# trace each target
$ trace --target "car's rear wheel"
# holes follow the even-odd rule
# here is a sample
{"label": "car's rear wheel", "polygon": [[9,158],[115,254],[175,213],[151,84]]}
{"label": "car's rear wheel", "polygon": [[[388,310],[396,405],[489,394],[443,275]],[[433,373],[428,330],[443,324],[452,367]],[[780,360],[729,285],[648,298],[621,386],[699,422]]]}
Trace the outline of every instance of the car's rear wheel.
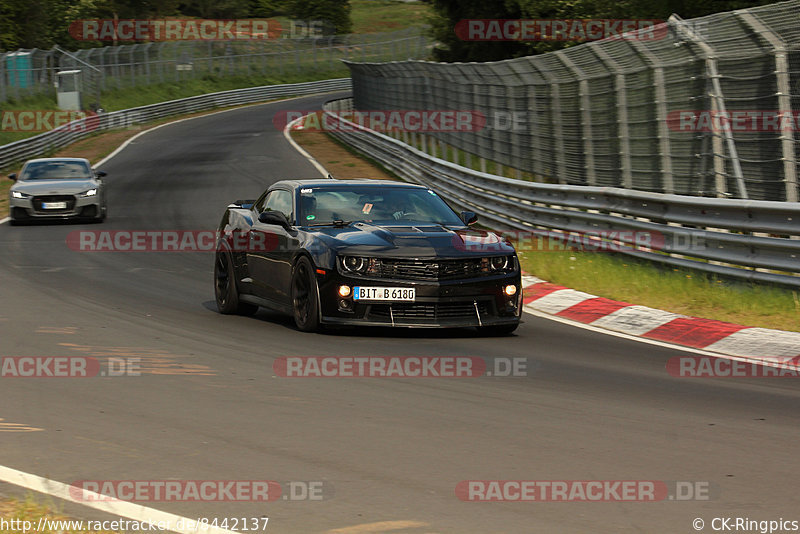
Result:
{"label": "car's rear wheel", "polygon": [[486,326],[478,327],[479,333],[483,335],[496,337],[509,335],[515,331],[518,327],[518,323],[516,324],[498,325]]}
{"label": "car's rear wheel", "polygon": [[215,280],[215,298],[219,313],[226,314],[253,315],[258,311],[258,306],[240,301],[231,255],[226,252],[217,252],[215,258],[214,274]]}
{"label": "car's rear wheel", "polygon": [[297,261],[293,270],[291,289],[293,316],[298,329],[305,332],[311,332],[319,330],[319,315],[317,289],[313,266],[307,257],[303,256]]}

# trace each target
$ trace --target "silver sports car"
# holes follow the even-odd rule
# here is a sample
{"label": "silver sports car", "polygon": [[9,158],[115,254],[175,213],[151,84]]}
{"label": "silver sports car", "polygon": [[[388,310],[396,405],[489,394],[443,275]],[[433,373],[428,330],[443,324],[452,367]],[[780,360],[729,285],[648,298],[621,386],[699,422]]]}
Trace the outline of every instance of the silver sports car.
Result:
{"label": "silver sports car", "polygon": [[19,174],[13,173],[8,177],[16,182],[10,189],[10,224],[15,224],[26,221],[53,219],[80,218],[99,222],[105,219],[107,211],[105,185],[102,179],[107,173],[93,170],[88,160],[81,158],[44,158],[27,161]]}

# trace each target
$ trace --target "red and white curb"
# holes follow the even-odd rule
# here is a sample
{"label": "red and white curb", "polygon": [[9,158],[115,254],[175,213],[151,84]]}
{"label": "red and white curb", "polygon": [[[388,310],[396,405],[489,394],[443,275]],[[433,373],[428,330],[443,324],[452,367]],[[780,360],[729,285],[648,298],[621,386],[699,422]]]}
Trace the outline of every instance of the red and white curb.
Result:
{"label": "red and white curb", "polygon": [[687,316],[604,298],[549,283],[536,277],[524,275],[523,280],[523,311],[537,315],[546,315],[588,325],[597,328],[654,341],[684,346],[729,356],[760,360],[773,358],[780,359],[800,357],[800,332],[793,332],[745,326],[726,322]]}

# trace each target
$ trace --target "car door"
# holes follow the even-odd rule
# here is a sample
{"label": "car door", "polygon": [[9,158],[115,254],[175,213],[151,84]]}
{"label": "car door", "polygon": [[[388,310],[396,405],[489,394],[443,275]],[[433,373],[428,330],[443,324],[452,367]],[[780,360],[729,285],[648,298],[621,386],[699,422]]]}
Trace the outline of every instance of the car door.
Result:
{"label": "car door", "polygon": [[[291,259],[297,246],[296,231],[283,229],[280,225],[262,223],[256,219],[248,237],[248,265],[255,289],[258,295],[281,304],[289,304],[291,269]],[[277,211],[284,214],[293,226],[294,222],[294,205],[292,191],[285,189],[276,189],[269,192],[264,199],[262,207],[257,204],[260,213],[267,211]]]}

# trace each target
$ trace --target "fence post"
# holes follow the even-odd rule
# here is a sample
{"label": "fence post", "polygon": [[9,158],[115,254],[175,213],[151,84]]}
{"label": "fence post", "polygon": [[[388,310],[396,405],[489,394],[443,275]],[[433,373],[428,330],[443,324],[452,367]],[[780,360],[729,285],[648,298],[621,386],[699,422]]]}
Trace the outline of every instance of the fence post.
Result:
{"label": "fence post", "polygon": [[581,118],[582,138],[584,154],[584,167],[586,184],[592,186],[597,184],[595,169],[594,154],[594,145],[591,124],[591,104],[589,98],[589,86],[587,77],[584,72],[561,51],[557,51],[556,55],[561,61],[574,75],[578,81],[579,85],[580,111]]}
{"label": "fence post", "polygon": [[[685,21],[673,13],[668,20],[676,29],[701,49],[705,60],[707,75],[711,82],[712,89],[711,98],[716,102],[717,110],[722,116],[728,116],[721,87],[719,80],[720,76],[718,72],[716,54],[712,46],[707,43],[705,39],[686,25]],[[736,179],[740,198],[747,199],[748,195],[742,172],[737,150],[730,127],[722,128],[735,179]]]}
{"label": "fence post", "polygon": [[559,83],[555,79],[554,75],[545,69],[541,70],[549,85],[549,96],[553,130],[553,136],[555,141],[556,163],[556,174],[558,182],[562,184],[568,183],[566,165],[564,157],[564,149],[565,151],[562,123]]}
{"label": "fence post", "polygon": [[[766,40],[771,46],[774,57],[777,95],[779,112],[785,117],[786,112],[791,115],[785,118],[791,119],[792,107],[790,78],[786,44],[780,36],[767,28],[748,10],[734,11],[734,15],[738,16],[760,36]],[[789,202],[798,202],[798,188],[797,165],[795,157],[793,128],[782,128],[780,136],[785,188],[785,200]]]}
{"label": "fence post", "polygon": [[616,110],[616,118],[618,129],[618,136],[620,163],[623,187],[629,189],[633,188],[630,142],[629,123],[627,104],[627,90],[624,71],[602,47],[592,44],[589,47],[614,74],[615,78]]}
{"label": "fence post", "polygon": [[666,82],[660,59],[640,42],[634,39],[627,42],[651,65],[653,73],[653,81],[656,110],[657,134],[659,142],[659,152],[661,164],[662,188],[665,193],[675,193],[672,163],[671,148],[667,118]]}

